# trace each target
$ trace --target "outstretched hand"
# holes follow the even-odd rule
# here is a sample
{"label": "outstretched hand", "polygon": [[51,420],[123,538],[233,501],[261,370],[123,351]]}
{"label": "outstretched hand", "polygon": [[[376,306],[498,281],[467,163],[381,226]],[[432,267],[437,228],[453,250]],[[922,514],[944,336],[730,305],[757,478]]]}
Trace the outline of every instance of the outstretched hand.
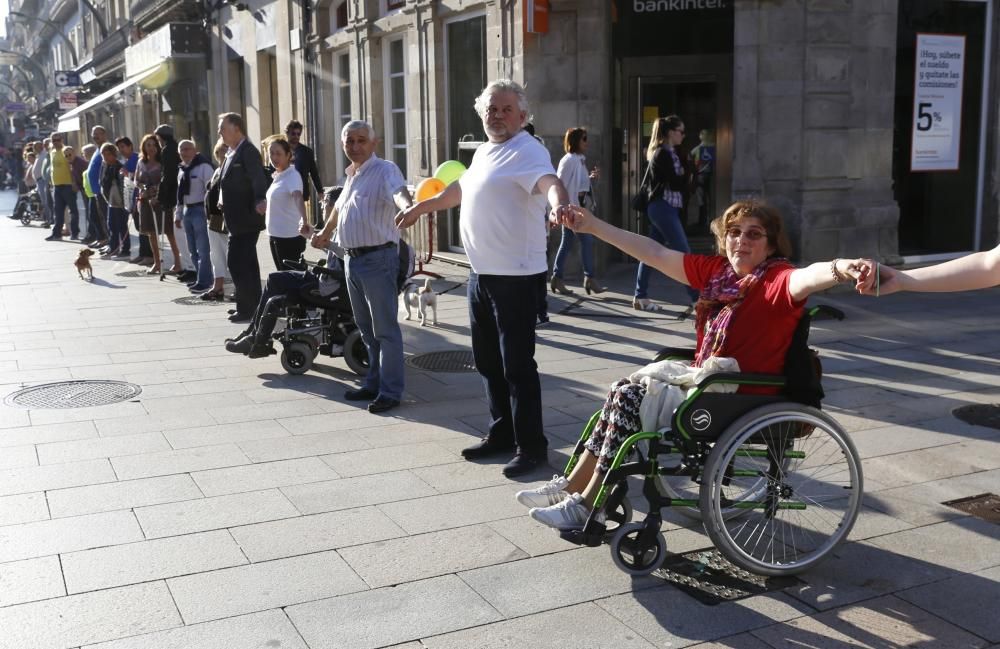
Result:
{"label": "outstretched hand", "polygon": [[595,215],[585,208],[578,206],[567,206],[554,213],[557,223],[569,227],[572,231],[580,233],[592,233],[594,229],[594,222],[598,219]]}
{"label": "outstretched hand", "polygon": [[394,221],[397,228],[402,230],[410,227],[417,221],[422,214],[422,210],[417,209],[418,203],[416,203],[404,209],[399,211],[395,217]]}
{"label": "outstretched hand", "polygon": [[856,289],[860,294],[878,297],[891,294],[901,290],[900,271],[885,265],[876,264],[875,269],[869,276],[865,282],[858,282]]}

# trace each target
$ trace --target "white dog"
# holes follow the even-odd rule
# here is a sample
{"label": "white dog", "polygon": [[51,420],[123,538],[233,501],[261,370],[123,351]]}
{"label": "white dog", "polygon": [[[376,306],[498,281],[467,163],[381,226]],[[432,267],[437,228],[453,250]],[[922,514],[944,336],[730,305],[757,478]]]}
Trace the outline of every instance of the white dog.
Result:
{"label": "white dog", "polygon": [[407,314],[405,320],[411,320],[412,313],[411,307],[417,308],[420,318],[421,326],[427,326],[427,316],[426,311],[429,306],[432,310],[433,314],[433,324],[438,325],[436,309],[437,299],[437,295],[430,285],[430,278],[426,278],[422,288],[417,288],[417,285],[410,283],[405,287],[403,294],[403,302]]}

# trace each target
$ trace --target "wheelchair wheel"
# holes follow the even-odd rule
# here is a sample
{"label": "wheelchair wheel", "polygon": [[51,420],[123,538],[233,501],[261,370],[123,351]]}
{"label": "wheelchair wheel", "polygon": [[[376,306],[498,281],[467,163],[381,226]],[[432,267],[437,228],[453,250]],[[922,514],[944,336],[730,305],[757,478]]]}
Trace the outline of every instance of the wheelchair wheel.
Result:
{"label": "wheelchair wheel", "polygon": [[311,368],[315,355],[311,346],[303,342],[292,342],[284,347],[280,357],[282,366],[287,373],[299,375],[307,372]]}
{"label": "wheelchair wheel", "polygon": [[[707,533],[723,555],[739,567],[761,575],[776,576],[796,574],[815,565],[849,534],[862,504],[863,479],[859,455],[850,438],[831,417],[814,408],[791,403],[774,403],[752,410],[732,424],[717,441],[705,465],[700,495],[700,503]],[[743,516],[727,519],[723,513],[731,507],[745,510]]]}
{"label": "wheelchair wheel", "polygon": [[363,376],[367,375],[369,367],[368,354],[367,349],[364,344],[361,337],[361,333],[359,329],[355,329],[345,338],[343,355],[348,367],[359,376]]}
{"label": "wheelchair wheel", "polygon": [[610,542],[610,547],[612,558],[616,566],[628,574],[635,576],[643,576],[648,575],[661,567],[666,557],[666,541],[660,529],[646,531],[646,523],[630,522],[620,527]]}
{"label": "wheelchair wheel", "polygon": [[630,522],[633,516],[633,507],[627,496],[627,488],[623,485],[616,485],[611,491],[605,504],[606,526],[607,531],[605,536],[610,536],[614,534],[624,525]]}

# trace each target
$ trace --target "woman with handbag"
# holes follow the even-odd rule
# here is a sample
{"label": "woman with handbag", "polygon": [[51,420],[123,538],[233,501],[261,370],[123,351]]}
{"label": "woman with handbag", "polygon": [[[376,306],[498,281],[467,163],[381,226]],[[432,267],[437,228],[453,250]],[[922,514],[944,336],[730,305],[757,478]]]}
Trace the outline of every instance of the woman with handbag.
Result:
{"label": "woman with handbag", "polygon": [[[591,181],[599,178],[598,168],[588,172],[585,155],[588,148],[588,135],[583,127],[574,127],[567,130],[564,137],[564,148],[565,154],[558,164],[557,175],[566,188],[572,205],[581,206],[593,211],[595,207],[591,185]],[[563,270],[567,256],[574,244],[574,240],[579,238],[584,277],[584,288],[587,294],[604,292],[605,287],[600,286],[594,278],[593,236],[585,233],[575,233],[566,226],[562,226],[562,238],[555,258],[550,285],[552,292],[570,296],[574,292],[567,288],[563,280]]]}
{"label": "woman with handbag", "polygon": [[[646,192],[647,204],[645,212],[648,218],[650,227],[649,237],[658,243],[678,252],[689,253],[690,249],[680,217],[686,185],[686,177],[683,165],[674,148],[684,141],[685,131],[684,123],[677,115],[658,118],[653,124],[650,143],[646,153],[649,166],[639,193]],[[633,305],[636,310],[647,311],[660,311],[662,307],[648,299],[648,284],[652,268],[641,261],[638,267]],[[691,305],[698,299],[698,292],[687,287]]]}
{"label": "woman with handbag", "polygon": [[153,265],[146,273],[150,275],[161,274],[161,254],[158,238],[159,234],[165,232],[173,257],[173,265],[169,272],[176,273],[181,270],[177,244],[174,234],[172,224],[167,222],[165,211],[158,199],[158,191],[163,175],[163,168],[160,162],[160,145],[155,135],[147,134],[141,142],[139,161],[134,175],[138,192],[138,206],[140,226],[140,235],[148,237],[153,255]]}

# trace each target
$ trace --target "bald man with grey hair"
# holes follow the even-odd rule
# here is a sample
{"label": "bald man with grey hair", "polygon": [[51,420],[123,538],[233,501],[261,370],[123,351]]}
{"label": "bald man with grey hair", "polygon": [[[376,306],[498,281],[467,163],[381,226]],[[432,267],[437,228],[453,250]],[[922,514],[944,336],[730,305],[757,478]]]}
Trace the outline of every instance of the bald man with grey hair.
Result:
{"label": "bald man with grey hair", "polygon": [[393,162],[379,158],[374,152],[378,142],[371,124],[356,119],[344,125],[341,138],[344,152],[351,162],[346,171],[347,181],[323,229],[314,239],[313,247],[326,248],[335,228],[338,244],[346,251],[345,272],[352,309],[368,353],[369,370],[360,388],[344,393],[347,400],[369,401],[368,410],[373,413],[385,412],[399,405],[404,389],[403,342],[398,320],[398,296],[397,279],[400,264],[399,233],[394,221],[397,211],[409,207],[412,201],[401,172]]}

